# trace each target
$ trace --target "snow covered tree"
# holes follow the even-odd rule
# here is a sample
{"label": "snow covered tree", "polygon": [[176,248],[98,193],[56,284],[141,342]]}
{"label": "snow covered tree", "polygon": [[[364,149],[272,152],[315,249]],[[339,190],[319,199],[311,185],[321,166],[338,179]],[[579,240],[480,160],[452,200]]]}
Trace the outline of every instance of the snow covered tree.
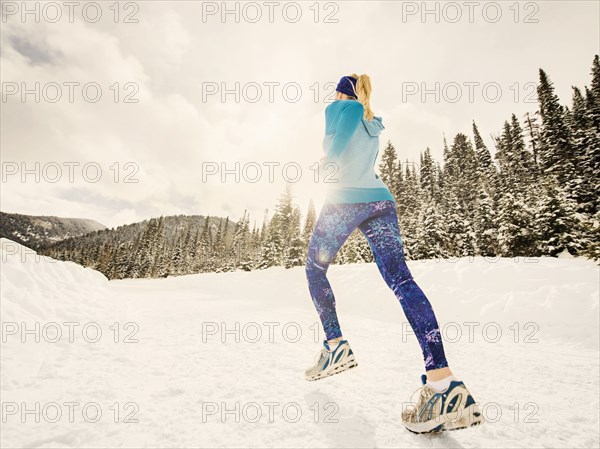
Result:
{"label": "snow covered tree", "polygon": [[475,147],[475,151],[477,163],[477,173],[479,180],[487,186],[489,186],[496,174],[496,168],[489,151],[482,138],[474,120],[472,125]]}
{"label": "snow covered tree", "polygon": [[366,239],[359,229],[357,227],[349,236],[334,258],[333,263],[340,264],[363,263],[373,262],[373,257],[370,248]]}
{"label": "snow covered tree", "polygon": [[[476,189],[479,181],[477,157],[473,146],[465,134],[459,133],[455,136],[452,146],[448,149],[445,149],[444,172],[444,179],[446,183],[446,190],[444,193],[447,199],[456,198],[465,214],[461,219],[472,219],[473,211],[475,210],[476,196]],[[448,209],[454,208],[456,211],[456,204],[449,204]]]}
{"label": "snow covered tree", "polygon": [[415,163],[414,165],[407,160],[405,164],[405,174],[403,179],[399,188],[400,193],[396,201],[397,212],[401,226],[409,232],[416,230],[416,225],[418,209],[421,199],[421,194],[419,182],[417,178]]}
{"label": "snow covered tree", "polygon": [[215,233],[214,240],[213,249],[209,263],[211,270],[209,271],[220,272],[226,272],[231,271],[234,269],[231,258],[227,250],[227,242],[226,238],[229,226],[229,217],[226,217],[225,221],[220,219],[218,228]]}
{"label": "snow covered tree", "polygon": [[232,243],[230,256],[232,260],[233,270],[243,266],[247,268],[249,266],[250,258],[248,251],[250,237],[249,222],[249,217],[246,209],[244,210],[243,217],[236,225]]}
{"label": "snow covered tree", "polygon": [[589,163],[588,176],[592,179],[591,184],[596,194],[596,200],[593,215],[600,209],[600,196],[596,193],[600,191],[600,60],[599,55],[595,55],[592,68],[592,81],[590,90],[586,86],[586,111],[589,146],[588,149],[588,165]]}
{"label": "snow covered tree", "polygon": [[495,220],[496,213],[493,207],[493,201],[483,185],[480,184],[478,204],[474,222],[475,238],[476,247],[478,248],[478,254],[484,256],[493,257],[498,254],[498,247],[497,232]]}
{"label": "snow covered tree", "polygon": [[282,240],[279,222],[279,217],[276,213],[270,221],[266,231],[266,235],[264,239],[262,248],[261,259],[256,268],[263,269],[281,265],[283,245],[282,244]]}
{"label": "snow covered tree", "polygon": [[512,113],[511,122],[505,121],[502,135],[496,139],[496,152],[495,156],[498,160],[503,183],[505,187],[514,190],[518,189],[522,187],[526,188],[532,184],[535,178],[535,174],[536,170],[533,161],[533,156],[527,149],[524,141],[521,128],[516,116]]}
{"label": "snow covered tree", "polygon": [[130,273],[130,263],[131,245],[123,243],[118,246],[114,274],[113,278],[119,279],[123,279],[129,277]]}
{"label": "snow covered tree", "polygon": [[139,265],[137,257],[137,252],[140,247],[141,238],[141,234],[136,235],[136,237],[131,247],[130,245],[131,253],[128,257],[128,261],[127,278],[139,278],[140,276]]}
{"label": "snow covered tree", "polygon": [[500,250],[500,255],[505,257],[528,256],[536,256],[536,242],[534,216],[535,212],[531,206],[532,202],[530,198],[522,191],[516,190],[505,186],[502,190],[503,194],[499,201],[497,217],[498,239]]}
{"label": "snow covered tree", "polygon": [[600,262],[600,211],[599,209],[591,219],[582,224],[582,232],[586,239],[585,246],[580,253],[582,255],[596,262]]}
{"label": "snow covered tree", "polygon": [[285,262],[284,266],[290,267],[303,265],[305,246],[303,242],[301,231],[301,213],[299,207],[295,206],[293,208],[291,219],[291,228],[289,236],[289,242],[286,254]]}
{"label": "snow covered tree", "polygon": [[449,201],[449,208],[446,215],[447,237],[446,253],[450,256],[459,257],[475,255],[475,243],[476,237],[471,223],[460,200],[457,196],[452,195]]}
{"label": "snow covered tree", "polygon": [[103,273],[110,273],[112,270],[112,261],[111,257],[112,257],[114,253],[113,249],[112,242],[107,242],[102,245],[102,248],[97,261],[98,262],[94,262],[94,266],[95,266],[97,270]]}
{"label": "snow covered tree", "polygon": [[199,271],[202,272],[211,271],[209,266],[213,251],[213,244],[211,230],[210,217],[206,216],[203,224],[197,249],[198,261],[199,267]]}
{"label": "snow covered tree", "polygon": [[530,185],[536,181],[537,177],[537,168],[534,163],[533,156],[527,148],[525,143],[521,126],[515,114],[512,113],[510,127],[510,139],[509,144],[511,148],[511,153],[513,158],[511,161],[515,175],[521,184]]}
{"label": "snow covered tree", "polygon": [[415,241],[412,250],[412,255],[414,259],[425,259],[442,258],[446,257],[446,249],[448,238],[445,225],[445,219],[434,202],[430,198],[424,202],[419,214],[419,225]]}
{"label": "snow covered tree", "polygon": [[391,192],[394,196],[398,194],[398,184],[399,180],[398,171],[399,169],[396,150],[389,140],[384,150],[379,168],[381,179],[388,187]]}
{"label": "snow covered tree", "polygon": [[332,261],[333,264],[345,264],[356,263],[358,259],[356,252],[357,248],[353,241],[353,235],[351,234],[337,253],[334,257]]}
{"label": "snow covered tree", "polygon": [[574,177],[573,183],[575,187],[572,195],[577,204],[577,212],[594,214],[595,210],[595,202],[598,195],[594,189],[597,182],[594,178],[593,165],[592,161],[594,144],[592,134],[588,125],[589,117],[587,113],[585,100],[577,87],[573,87],[573,101],[572,110],[566,116],[570,131],[573,148],[573,157],[575,158]]}
{"label": "snow covered tree", "polygon": [[177,239],[174,247],[171,253],[170,267],[169,271],[169,275],[177,276],[183,274],[184,252],[184,241],[185,237],[181,234]]}
{"label": "snow covered tree", "polygon": [[309,203],[308,209],[303,230],[302,238],[305,245],[308,245],[311,236],[316,222],[316,214],[315,210],[314,201],[311,199]]}
{"label": "snow covered tree", "polygon": [[540,81],[537,89],[539,105],[539,113],[542,119],[540,138],[540,164],[543,174],[547,176],[555,176],[561,186],[565,188],[568,194],[572,198],[572,192],[576,186],[573,182],[574,178],[574,167],[571,138],[565,115],[565,109],[560,104],[552,83],[544,71],[540,69]]}
{"label": "snow covered tree", "polygon": [[430,149],[428,146],[424,153],[420,154],[420,171],[419,176],[420,186],[423,193],[427,198],[435,198],[438,185],[436,177],[437,172],[434,160],[433,160]]}
{"label": "snow covered tree", "polygon": [[190,274],[191,272],[190,267],[192,262],[193,246],[192,232],[192,227],[191,223],[188,223],[185,230],[184,237],[182,241],[181,252],[181,264],[179,272],[182,275]]}
{"label": "snow covered tree", "polygon": [[255,268],[260,259],[261,244],[260,233],[255,220],[254,224],[253,229],[250,235],[249,253],[249,257],[247,263],[245,263],[240,267],[245,271],[250,271]]}
{"label": "snow covered tree", "polygon": [[277,265],[285,265],[288,257],[290,243],[296,238],[300,236],[300,212],[298,208],[294,206],[292,192],[290,183],[287,183],[284,192],[280,197],[276,206],[275,212],[270,224],[270,228],[277,228],[275,229],[269,229],[269,235],[277,240],[277,244],[274,248],[279,254],[276,254]]}
{"label": "snow covered tree", "polygon": [[373,255],[371,249],[367,240],[365,236],[358,230],[356,233],[355,241],[354,246],[355,244],[356,261],[359,263],[369,263],[374,261]]}
{"label": "snow covered tree", "polygon": [[165,250],[166,245],[164,231],[165,226],[164,221],[164,217],[160,216],[157,223],[156,236],[155,252],[150,277],[154,278],[157,277],[165,277],[168,271],[168,267],[166,263]]}
{"label": "snow covered tree", "polygon": [[538,112],[532,116],[527,112],[525,116],[525,121],[526,129],[529,140],[529,146],[532,152],[533,160],[535,166],[539,168],[538,151],[539,141],[540,127],[538,123]]}
{"label": "snow covered tree", "polygon": [[306,257],[306,246],[303,239],[298,236],[293,238],[290,244],[287,257],[284,264],[285,268],[291,268],[295,266],[304,266]]}
{"label": "snow covered tree", "polygon": [[580,235],[579,224],[574,214],[574,206],[568,198],[563,190],[558,186],[558,182],[552,177],[548,177],[543,181],[541,192],[539,192],[540,204],[535,217],[535,225],[539,250],[542,255],[555,256],[566,250],[572,255],[576,255],[582,250],[582,245],[579,236]]}

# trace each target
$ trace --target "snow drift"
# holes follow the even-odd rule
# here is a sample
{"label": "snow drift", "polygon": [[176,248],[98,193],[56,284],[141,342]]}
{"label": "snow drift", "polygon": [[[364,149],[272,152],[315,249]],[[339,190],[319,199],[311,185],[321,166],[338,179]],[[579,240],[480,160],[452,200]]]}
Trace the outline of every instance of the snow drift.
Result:
{"label": "snow drift", "polygon": [[[472,259],[408,261],[412,274],[432,302],[445,339],[446,354],[456,374],[463,379],[483,406],[488,423],[480,427],[433,437],[416,436],[403,429],[398,419],[403,405],[418,386],[422,367],[421,352],[396,299],[373,264],[331,266],[329,272],[345,337],[351,341],[359,366],[354,370],[317,382],[305,382],[302,371],[312,363],[322,337],[302,268],[182,276],[177,278],[108,281],[100,273],[70,263],[37,256],[12,242],[2,240],[1,307],[3,326],[6,322],[33,324],[77,322],[77,331],[92,321],[104,332],[101,339],[86,339],[78,332],[74,341],[25,338],[3,329],[1,390],[3,403],[1,447],[537,447],[598,447],[599,424],[598,333],[599,267],[586,259]],[[82,413],[83,403],[101,409],[101,419],[94,420]],[[67,402],[80,404],[69,421]]]}

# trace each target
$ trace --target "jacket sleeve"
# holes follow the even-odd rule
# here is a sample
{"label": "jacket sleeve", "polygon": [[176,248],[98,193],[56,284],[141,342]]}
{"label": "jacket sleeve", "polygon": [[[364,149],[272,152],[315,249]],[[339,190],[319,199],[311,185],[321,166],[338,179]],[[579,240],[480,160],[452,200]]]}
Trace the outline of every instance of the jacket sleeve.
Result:
{"label": "jacket sleeve", "polygon": [[345,108],[341,111],[337,129],[332,144],[331,151],[331,156],[336,158],[339,157],[347,145],[358,126],[361,122],[364,112],[364,106],[359,101],[349,101]]}

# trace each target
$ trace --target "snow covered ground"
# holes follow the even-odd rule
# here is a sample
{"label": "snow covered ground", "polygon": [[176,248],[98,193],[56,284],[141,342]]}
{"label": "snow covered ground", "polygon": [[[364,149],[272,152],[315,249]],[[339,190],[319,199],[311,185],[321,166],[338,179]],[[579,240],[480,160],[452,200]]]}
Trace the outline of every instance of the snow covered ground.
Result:
{"label": "snow covered ground", "polygon": [[421,353],[399,305],[372,263],[331,267],[329,274],[336,295],[342,328],[357,356],[358,368],[317,382],[306,382],[302,375],[319,350],[320,331],[302,268],[196,275],[165,279],[108,281],[100,274],[72,263],[54,261],[3,239],[1,274],[2,347],[1,356],[2,447],[160,447],[599,447],[599,267],[587,260],[566,258],[429,260],[408,262],[414,277],[433,303],[446,341],[446,354],[457,376],[463,379],[483,407],[488,422],[482,426],[435,436],[417,436],[406,431],[399,422],[401,410],[419,384],[422,367]]}

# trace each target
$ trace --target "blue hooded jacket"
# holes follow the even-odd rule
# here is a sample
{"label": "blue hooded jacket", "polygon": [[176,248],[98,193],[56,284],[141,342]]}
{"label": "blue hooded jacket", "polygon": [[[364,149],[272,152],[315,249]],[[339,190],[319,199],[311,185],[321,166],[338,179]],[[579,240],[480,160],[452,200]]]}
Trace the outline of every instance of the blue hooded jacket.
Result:
{"label": "blue hooded jacket", "polygon": [[379,150],[379,136],[384,128],[381,117],[376,116],[370,121],[364,118],[364,107],[360,102],[353,100],[335,100],[325,109],[326,127],[323,148],[329,162],[335,163],[338,169],[332,180],[326,179],[326,201],[333,203],[354,203],[387,200],[395,201],[393,196],[385,184],[375,172],[374,167]]}

